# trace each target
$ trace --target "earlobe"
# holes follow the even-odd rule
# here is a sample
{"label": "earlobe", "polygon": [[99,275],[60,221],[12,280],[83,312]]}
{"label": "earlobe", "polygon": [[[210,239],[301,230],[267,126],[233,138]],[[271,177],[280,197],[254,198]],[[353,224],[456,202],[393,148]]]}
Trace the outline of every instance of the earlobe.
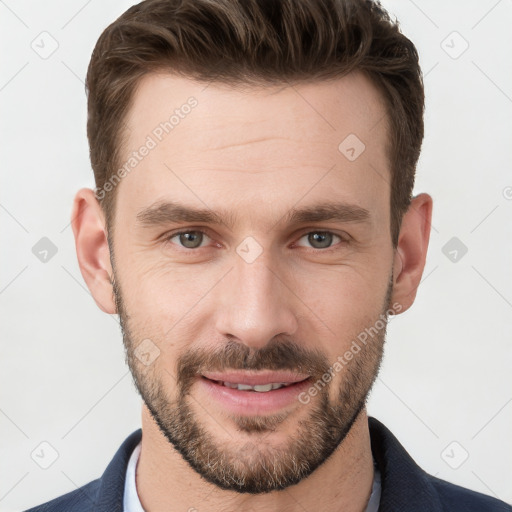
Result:
{"label": "earlobe", "polygon": [[401,312],[406,311],[413,304],[425,265],[430,235],[433,202],[431,196],[423,193],[413,198],[409,207],[402,220],[398,243],[395,253],[393,266],[394,274],[394,285],[392,297],[392,302],[398,302],[402,307]]}
{"label": "earlobe", "polygon": [[113,296],[112,279],[112,269],[110,259],[110,252],[107,240],[107,233],[103,211],[92,189],[85,188],[78,191],[74,199],[71,220],[72,229],[74,234],[76,251],[79,265],[82,275],[96,303],[100,309],[109,314],[116,314],[116,308]]}

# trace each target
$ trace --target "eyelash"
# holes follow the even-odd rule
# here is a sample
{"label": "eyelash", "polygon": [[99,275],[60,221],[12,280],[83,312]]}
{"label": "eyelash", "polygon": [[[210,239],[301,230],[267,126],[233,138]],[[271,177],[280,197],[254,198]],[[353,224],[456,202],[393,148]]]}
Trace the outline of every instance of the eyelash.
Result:
{"label": "eyelash", "polygon": [[[340,242],[329,247],[322,249],[300,246],[311,251],[326,253],[338,249],[340,245],[345,245],[349,243],[348,235],[344,237],[338,234],[328,230],[313,230],[304,232],[301,234],[299,240],[308,235],[314,233],[331,234],[340,239]],[[170,242],[174,238],[180,235],[190,233],[200,233],[207,236],[208,238],[212,239],[205,230],[197,229],[188,229],[170,233],[164,235],[164,242]],[[197,251],[205,247],[188,248],[178,245],[180,249],[188,252],[193,251]]]}

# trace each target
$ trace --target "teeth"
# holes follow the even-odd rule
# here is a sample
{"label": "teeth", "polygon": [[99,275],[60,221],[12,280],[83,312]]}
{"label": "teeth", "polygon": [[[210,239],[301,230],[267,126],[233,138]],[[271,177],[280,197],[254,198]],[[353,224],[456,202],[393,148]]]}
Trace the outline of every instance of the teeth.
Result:
{"label": "teeth", "polygon": [[256,385],[254,386],[254,390],[258,392],[267,392],[272,390],[273,388],[273,384],[271,383],[263,385]]}
{"label": "teeth", "polygon": [[254,388],[252,386],[244,384],[237,384],[236,387],[240,390],[253,390]]}
{"label": "teeth", "polygon": [[239,384],[227,382],[222,382],[223,385],[232,389],[245,390],[250,390],[258,392],[266,392],[290,385],[286,383],[270,383],[262,385],[257,385],[253,386],[245,384]]}

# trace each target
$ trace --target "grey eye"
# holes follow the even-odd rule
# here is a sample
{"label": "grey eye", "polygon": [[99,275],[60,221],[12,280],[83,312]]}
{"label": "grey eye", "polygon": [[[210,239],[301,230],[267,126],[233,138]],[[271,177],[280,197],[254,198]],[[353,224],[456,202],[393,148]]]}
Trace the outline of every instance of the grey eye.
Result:
{"label": "grey eye", "polygon": [[333,243],[334,238],[341,240],[341,237],[333,233],[326,231],[319,231],[317,232],[312,232],[305,235],[300,240],[307,238],[307,242],[315,249],[322,249],[329,248]]}
{"label": "grey eye", "polygon": [[199,248],[204,240],[206,235],[200,231],[190,231],[186,232],[182,232],[174,235],[169,239],[171,240],[175,238],[179,238],[179,244],[188,249],[192,249]]}

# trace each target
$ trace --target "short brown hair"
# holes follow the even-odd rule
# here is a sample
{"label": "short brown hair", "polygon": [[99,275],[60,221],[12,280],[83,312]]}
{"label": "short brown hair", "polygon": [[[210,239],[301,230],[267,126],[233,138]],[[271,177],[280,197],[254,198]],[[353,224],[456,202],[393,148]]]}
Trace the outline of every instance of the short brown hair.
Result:
{"label": "short brown hair", "polygon": [[[325,80],[338,77],[356,70],[365,73],[381,92],[385,101],[390,129],[387,150],[391,172],[391,232],[393,244],[396,248],[402,218],[411,201],[416,168],[423,137],[424,88],[416,48],[377,1],[365,0],[146,0],[130,8],[103,31],[95,47],[87,72],[88,112],[87,129],[91,159],[97,190],[101,190],[116,170],[123,141],[123,124],[137,84],[144,75],[156,71],[168,71],[200,81],[272,85]],[[113,225],[116,194],[113,189],[100,200],[109,227]]]}

